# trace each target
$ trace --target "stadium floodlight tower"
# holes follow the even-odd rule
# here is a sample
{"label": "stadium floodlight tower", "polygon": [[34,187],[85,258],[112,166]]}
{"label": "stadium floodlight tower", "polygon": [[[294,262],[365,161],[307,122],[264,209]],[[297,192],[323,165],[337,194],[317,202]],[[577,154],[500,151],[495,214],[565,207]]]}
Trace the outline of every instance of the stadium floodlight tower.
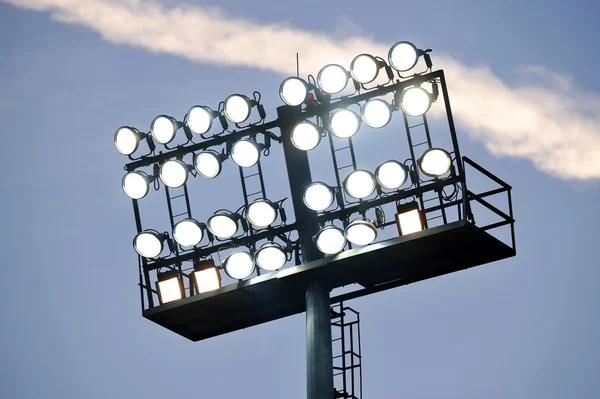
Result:
{"label": "stadium floodlight tower", "polygon": [[[191,340],[198,341],[306,311],[307,347],[307,393],[309,399],[357,396],[333,389],[330,305],[516,255],[511,186],[460,153],[444,73],[433,69],[429,50],[423,50],[404,40],[391,47],[386,59],[368,54],[358,54],[348,69],[336,64],[325,65],[315,78],[289,77],[283,81],[278,92],[285,105],[278,107],[276,120],[267,121],[260,93],[230,95],[214,109],[204,105],[192,105],[181,122],[168,114],[154,117],[147,134],[129,125],[118,128],[113,138],[117,151],[129,157],[122,183],[123,192],[132,199],[137,232],[133,237],[133,246],[138,255],[140,297],[143,316]],[[224,168],[238,169],[243,200],[238,209],[210,209],[204,221],[193,217],[188,184],[202,184],[203,179],[217,179]],[[392,159],[383,159],[375,170],[359,166],[352,139],[366,129],[381,129],[389,125],[395,114],[401,118],[407,145]],[[294,219],[289,222],[283,199],[268,198],[262,167],[275,142],[281,147],[285,159]],[[143,227],[139,202],[161,188],[165,192],[170,225]],[[326,142],[329,146],[334,178],[328,181],[313,180],[307,152]],[[478,193],[466,182],[467,168],[479,174],[477,181],[487,180],[498,187]],[[447,121],[430,126],[426,113],[435,106],[437,116],[445,115]],[[347,285],[356,289],[331,296],[333,290]],[[341,165],[340,155],[345,150],[351,165]],[[506,197],[502,207],[488,197]],[[135,158],[136,151],[147,151]]]}

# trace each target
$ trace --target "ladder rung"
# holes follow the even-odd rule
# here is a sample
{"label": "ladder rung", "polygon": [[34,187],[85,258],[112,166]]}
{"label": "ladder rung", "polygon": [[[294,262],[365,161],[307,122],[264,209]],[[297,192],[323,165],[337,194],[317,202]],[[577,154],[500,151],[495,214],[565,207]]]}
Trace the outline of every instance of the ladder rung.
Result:
{"label": "ladder rung", "polygon": [[252,194],[247,194],[247,197],[254,196],[252,195],[262,194],[262,191],[257,191],[259,192],[250,193]]}
{"label": "ladder rung", "polygon": [[435,200],[439,200],[439,198],[437,197],[433,197],[435,198],[425,199],[424,198],[423,202],[427,202]]}
{"label": "ladder rung", "polygon": [[332,343],[333,342],[343,339],[340,337],[338,338],[332,339]]}
{"label": "ladder rung", "polygon": [[342,147],[338,149],[335,149],[334,152],[336,152],[346,149],[350,148],[350,146],[344,146],[346,147]]}
{"label": "ladder rung", "polygon": [[424,142],[423,142],[416,144],[413,145],[413,148],[421,145],[428,144],[428,142],[426,141]]}
{"label": "ladder rung", "polygon": [[432,218],[427,218],[428,221],[437,219],[442,217],[442,215],[438,215],[440,216],[430,217]]}
{"label": "ladder rung", "polygon": [[410,126],[409,125],[409,129],[415,128],[416,127],[423,126],[424,124],[424,122],[422,123]]}
{"label": "ladder rung", "polygon": [[347,166],[339,167],[338,170],[340,170],[345,169],[351,167],[353,167],[353,165],[345,165]]}
{"label": "ladder rung", "polygon": [[341,375],[345,374],[343,373],[345,372],[342,372],[338,373],[334,373],[333,376],[335,377]]}
{"label": "ladder rung", "polygon": [[182,213],[174,215],[173,214],[173,218],[179,217],[180,216],[187,215],[188,213],[187,211]]}
{"label": "ladder rung", "polygon": [[244,176],[244,179],[249,179],[247,178],[253,177],[259,175],[258,171],[257,173],[252,174],[250,175]]}
{"label": "ladder rung", "polygon": [[172,197],[168,198],[171,200],[185,196],[185,193]]}

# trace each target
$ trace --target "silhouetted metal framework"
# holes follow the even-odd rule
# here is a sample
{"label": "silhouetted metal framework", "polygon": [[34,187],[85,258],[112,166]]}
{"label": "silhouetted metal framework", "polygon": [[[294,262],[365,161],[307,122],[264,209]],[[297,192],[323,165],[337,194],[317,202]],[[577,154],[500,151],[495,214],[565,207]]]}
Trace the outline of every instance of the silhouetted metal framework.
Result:
{"label": "silhouetted metal framework", "polygon": [[334,380],[335,398],[341,398],[360,399],[363,397],[362,392],[362,358],[360,336],[360,313],[340,302],[331,308],[332,329],[333,363],[333,374]]}

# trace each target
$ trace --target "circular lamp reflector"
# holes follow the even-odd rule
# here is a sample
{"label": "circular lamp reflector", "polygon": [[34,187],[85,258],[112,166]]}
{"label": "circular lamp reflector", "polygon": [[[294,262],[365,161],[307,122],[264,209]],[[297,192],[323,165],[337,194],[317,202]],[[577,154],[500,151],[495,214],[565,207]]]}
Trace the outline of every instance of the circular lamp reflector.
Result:
{"label": "circular lamp reflector", "polygon": [[391,190],[400,188],[406,181],[407,179],[407,170],[405,166],[400,163],[396,161],[387,161],[380,165],[376,170],[376,177],[377,181],[382,188]]}
{"label": "circular lamp reflector", "polygon": [[327,226],[320,230],[317,234],[315,238],[315,242],[318,249],[323,253],[329,255],[336,254],[342,251],[345,246],[346,242],[344,232],[340,229],[334,226]]}
{"label": "circular lamp reflector", "polygon": [[277,270],[284,266],[287,260],[286,254],[283,249],[279,244],[272,242],[267,242],[261,246],[255,255],[256,261],[259,267],[265,270],[272,271]]}
{"label": "circular lamp reflector", "polygon": [[185,123],[193,133],[199,134],[203,134],[209,131],[212,125],[213,118],[213,114],[211,109],[205,106],[194,106],[188,110],[185,119]]}
{"label": "circular lamp reflector", "polygon": [[226,239],[232,237],[237,232],[238,228],[238,224],[236,219],[230,211],[223,210],[217,212],[212,216],[208,219],[207,226],[210,232],[217,237],[221,239]]}
{"label": "circular lamp reflector", "polygon": [[371,82],[376,79],[379,71],[379,64],[377,60],[372,56],[368,54],[361,54],[354,58],[351,64],[350,71],[352,76],[355,81],[362,84],[366,84]]}
{"label": "circular lamp reflector", "polygon": [[405,41],[401,41],[393,45],[390,50],[388,54],[388,59],[391,66],[395,69],[401,72],[407,71],[413,68],[416,64],[418,59],[418,55],[417,48],[411,43]]}
{"label": "circular lamp reflector", "polygon": [[319,87],[324,91],[329,94],[335,94],[341,92],[346,87],[348,80],[348,76],[347,72],[344,68],[339,65],[335,64],[329,64],[322,68],[318,74],[317,79]]}
{"label": "circular lamp reflector", "polygon": [[293,145],[297,148],[301,150],[307,151],[313,149],[320,143],[321,137],[320,133],[315,125],[309,122],[302,122],[297,125],[294,128],[291,135],[291,141]]}
{"label": "circular lamp reflector", "polygon": [[115,132],[114,139],[114,144],[118,152],[124,155],[130,155],[134,153],[137,149],[139,144],[140,139],[140,135],[137,129],[126,127],[121,127]]}
{"label": "circular lamp reflector", "polygon": [[367,125],[373,128],[381,128],[387,125],[391,121],[392,111],[390,105],[386,101],[379,99],[371,99],[364,104],[362,111],[362,115],[363,119]]}
{"label": "circular lamp reflector", "polygon": [[263,199],[257,199],[252,203],[248,206],[247,210],[246,215],[247,220],[254,226],[259,228],[263,228],[267,227],[272,224],[275,220],[277,216],[277,212],[275,207],[270,201]]}
{"label": "circular lamp reflector", "polygon": [[422,172],[426,175],[432,177],[438,177],[447,173],[450,169],[452,161],[450,154],[446,151],[438,148],[431,148],[426,151],[419,160],[419,165]]}
{"label": "circular lamp reflector", "polygon": [[375,190],[376,186],[375,179],[372,173],[368,171],[364,170],[357,170],[350,173],[346,178],[344,182],[344,187],[347,194],[354,198],[358,199],[362,199],[367,197],[372,194]]}
{"label": "circular lamp reflector", "polygon": [[362,218],[354,221],[350,223],[346,229],[345,234],[347,240],[353,244],[358,245],[364,246],[372,243],[376,239],[377,235],[376,228],[373,222],[366,219]]}
{"label": "circular lamp reflector", "polygon": [[221,160],[219,154],[211,150],[201,152],[194,157],[194,167],[198,174],[207,179],[211,179],[219,175],[221,168]]}
{"label": "circular lamp reflector", "polygon": [[127,196],[133,199],[140,199],[146,196],[149,190],[149,179],[146,173],[142,172],[129,172],[123,177],[122,182],[122,187]]}
{"label": "circular lamp reflector", "polygon": [[163,241],[160,237],[159,234],[153,231],[144,231],[135,236],[133,245],[136,252],[141,256],[145,258],[157,258],[161,253],[163,249]]}
{"label": "circular lamp reflector", "polygon": [[234,94],[229,96],[225,101],[224,106],[224,114],[228,120],[234,123],[241,123],[248,119],[250,115],[251,105],[249,100],[246,96]]}
{"label": "circular lamp reflector", "polygon": [[158,143],[162,144],[166,144],[170,142],[174,139],[176,132],[179,127],[177,121],[171,117],[165,115],[162,115],[155,117],[151,124],[151,134],[154,140]]}
{"label": "circular lamp reflector", "polygon": [[193,219],[190,218],[179,221],[175,226],[173,230],[173,237],[177,243],[183,246],[193,247],[200,243],[203,237],[203,231],[199,223]]}
{"label": "circular lamp reflector", "polygon": [[402,109],[407,115],[416,117],[425,114],[429,109],[431,105],[431,97],[429,93],[424,89],[419,87],[413,87],[403,91],[400,105]]}
{"label": "circular lamp reflector", "polygon": [[249,139],[238,140],[235,144],[234,142],[231,152],[231,155],[234,162],[238,165],[242,167],[250,167],[255,165],[258,161],[260,154],[257,144],[253,140]]}
{"label": "circular lamp reflector", "polygon": [[323,211],[329,207],[333,202],[334,196],[332,190],[328,186],[320,182],[316,182],[309,185],[304,191],[303,196],[303,200],[306,206],[310,209],[318,212]]}
{"label": "circular lamp reflector", "polygon": [[332,114],[329,125],[331,133],[337,137],[342,138],[348,138],[354,136],[358,131],[360,127],[361,120],[359,116],[354,112],[350,110],[346,109],[339,109]]}
{"label": "circular lamp reflector", "polygon": [[164,185],[171,188],[177,188],[182,186],[187,181],[188,175],[188,168],[186,164],[179,160],[168,160],[160,166],[159,176]]}
{"label": "circular lamp reflector", "polygon": [[297,106],[301,104],[305,101],[308,91],[306,84],[302,79],[295,77],[291,77],[284,80],[280,86],[279,94],[283,102],[291,106]]}
{"label": "circular lamp reflector", "polygon": [[225,259],[224,263],[224,267],[225,271],[231,278],[236,279],[242,279],[246,278],[251,275],[254,270],[254,260],[251,255],[247,252],[239,251],[241,252],[235,252],[231,254]]}

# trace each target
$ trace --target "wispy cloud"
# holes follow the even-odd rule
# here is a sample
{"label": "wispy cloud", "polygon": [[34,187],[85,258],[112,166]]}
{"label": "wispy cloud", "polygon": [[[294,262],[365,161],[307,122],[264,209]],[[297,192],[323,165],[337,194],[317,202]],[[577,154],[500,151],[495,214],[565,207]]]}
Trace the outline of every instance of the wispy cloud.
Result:
{"label": "wispy cloud", "polygon": [[[171,54],[198,62],[257,68],[285,75],[295,74],[294,54],[300,52],[304,71],[314,72],[327,63],[336,62],[348,65],[353,56],[363,52],[385,55],[389,46],[366,38],[354,37],[342,39],[329,35],[306,31],[284,24],[264,24],[230,16],[216,8],[189,6],[168,7],[153,0],[3,0],[17,7],[50,13],[53,19],[66,23],[81,25],[97,32],[105,39],[115,43],[140,47],[154,52]],[[541,66],[520,66],[518,72],[530,75],[529,84],[512,86],[499,79],[489,67],[464,65],[449,56],[435,52],[436,66],[445,69],[449,81],[454,117],[471,137],[481,142],[495,155],[529,159],[540,170],[564,179],[595,180],[600,178],[600,94],[581,92],[570,78],[550,71]]]}

